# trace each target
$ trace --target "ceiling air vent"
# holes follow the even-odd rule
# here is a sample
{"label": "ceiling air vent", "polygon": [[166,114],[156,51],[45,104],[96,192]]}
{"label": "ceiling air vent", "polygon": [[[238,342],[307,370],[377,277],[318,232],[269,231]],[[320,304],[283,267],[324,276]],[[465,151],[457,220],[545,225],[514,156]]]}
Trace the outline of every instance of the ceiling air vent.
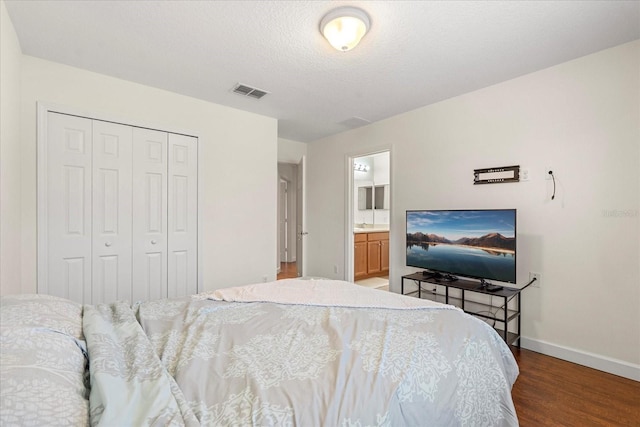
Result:
{"label": "ceiling air vent", "polygon": [[269,93],[269,92],[242,84],[238,84],[233,88],[233,92],[244,96],[253,97],[251,98],[259,99]]}
{"label": "ceiling air vent", "polygon": [[355,116],[338,123],[339,124],[351,129],[352,129],[366,125],[370,124],[372,122],[371,121],[363,118]]}

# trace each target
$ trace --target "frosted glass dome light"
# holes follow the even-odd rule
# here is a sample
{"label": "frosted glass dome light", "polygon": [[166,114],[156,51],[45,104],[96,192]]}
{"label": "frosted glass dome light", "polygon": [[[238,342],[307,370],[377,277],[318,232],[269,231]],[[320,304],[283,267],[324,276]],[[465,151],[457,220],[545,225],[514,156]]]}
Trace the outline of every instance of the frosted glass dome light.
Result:
{"label": "frosted glass dome light", "polygon": [[333,10],[326,14],[321,21],[320,26],[320,31],[333,47],[338,50],[345,52],[350,50],[357,46],[360,41],[370,28],[370,21],[369,17],[363,10],[352,7],[341,7]]}

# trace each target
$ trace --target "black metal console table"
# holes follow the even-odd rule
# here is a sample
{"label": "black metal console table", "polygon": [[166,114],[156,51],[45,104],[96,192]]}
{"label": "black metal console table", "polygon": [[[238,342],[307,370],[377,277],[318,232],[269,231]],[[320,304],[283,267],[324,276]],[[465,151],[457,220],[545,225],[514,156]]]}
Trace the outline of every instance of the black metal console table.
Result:
{"label": "black metal console table", "polygon": [[[520,292],[527,287],[530,283],[522,288],[504,287],[500,290],[492,291],[482,288],[480,282],[460,279],[453,281],[431,277],[420,272],[402,276],[401,289],[402,295],[412,295],[417,294],[417,298],[424,298],[444,303],[457,306],[467,313],[486,319],[494,320],[494,327],[507,344],[513,344],[520,348],[521,328],[521,301]],[[497,307],[491,304],[469,300],[464,293],[471,292],[501,298],[503,304]],[[417,286],[417,290],[405,293],[405,280],[411,281]],[[460,295],[450,296],[450,289],[460,289]],[[515,320],[515,332],[509,331],[509,323]],[[509,308],[508,303],[515,298],[515,307]],[[430,290],[423,288],[423,284],[429,284]],[[444,287],[444,294],[439,291],[438,287]],[[502,323],[502,328],[496,326],[496,322]],[[503,315],[499,316],[498,311],[502,311]],[[490,310],[497,309],[495,313]]]}

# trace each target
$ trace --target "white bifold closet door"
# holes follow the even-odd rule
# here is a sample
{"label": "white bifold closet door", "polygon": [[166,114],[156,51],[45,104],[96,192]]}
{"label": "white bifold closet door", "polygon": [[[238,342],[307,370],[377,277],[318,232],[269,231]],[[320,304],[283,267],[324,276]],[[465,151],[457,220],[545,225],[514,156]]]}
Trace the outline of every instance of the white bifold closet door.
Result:
{"label": "white bifold closet door", "polygon": [[170,285],[168,289],[168,297],[197,294],[197,225],[198,221],[197,210],[197,138],[175,134],[169,134],[168,145],[169,158],[168,173],[168,238],[170,243],[168,247],[168,278]]}
{"label": "white bifold closet door", "polygon": [[92,297],[92,237],[92,210],[91,206],[92,194],[92,121],[76,117],[49,113],[48,119],[47,169],[47,218],[48,244],[47,250],[48,267],[45,278],[39,277],[39,281],[46,280],[49,294],[68,298],[83,303],[91,303]]}
{"label": "white bifold closet door", "polygon": [[39,291],[86,303],[112,302],[118,300],[138,301],[197,293],[197,184],[197,138],[193,137],[50,112],[48,116],[47,143],[47,199],[46,277],[39,279]]}
{"label": "white bifold closet door", "polygon": [[112,302],[118,300],[132,300],[132,267],[131,263],[132,249],[132,191],[131,187],[132,177],[132,132],[129,126],[93,120],[91,123],[93,127],[92,204],[91,214],[92,234],[91,238],[93,251],[91,264],[92,274],[91,299],[92,303],[103,302]]}
{"label": "white bifold closet door", "polygon": [[163,132],[139,128],[135,128],[133,134],[134,143],[133,188],[133,208],[134,213],[132,217],[134,233],[133,244],[133,279],[136,284],[133,299],[138,300],[158,299],[167,296],[167,164],[167,134]]}

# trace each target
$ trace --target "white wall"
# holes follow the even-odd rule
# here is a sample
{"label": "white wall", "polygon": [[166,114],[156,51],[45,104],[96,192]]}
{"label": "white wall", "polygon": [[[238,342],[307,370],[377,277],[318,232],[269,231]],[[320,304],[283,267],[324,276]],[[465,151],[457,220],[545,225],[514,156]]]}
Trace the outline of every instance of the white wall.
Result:
{"label": "white wall", "polygon": [[303,156],[307,154],[307,145],[308,144],[282,138],[278,138],[278,162],[285,163],[293,163],[298,164]]}
{"label": "white wall", "polygon": [[21,233],[20,222],[21,218],[20,153],[20,71],[21,51],[15,31],[6,9],[4,1],[0,1],[0,159],[0,289],[8,293],[21,293]]}
{"label": "white wall", "polygon": [[[405,266],[405,211],[409,209],[518,208],[518,284],[525,284],[530,270],[543,274],[541,288],[528,288],[523,295],[523,334],[530,344],[545,349],[567,349],[571,353],[614,365],[640,378],[640,208],[640,41],[636,41],[378,122],[309,144],[308,191],[308,275],[335,277],[332,265],[339,265],[340,277],[345,270],[345,219],[346,157],[354,153],[369,152],[381,146],[391,146],[391,290],[399,292],[401,275],[413,271]],[[473,169],[517,164],[530,169],[530,182],[473,186]],[[553,167],[558,185],[555,201],[551,201],[551,182],[544,179],[545,166]]]}
{"label": "white wall", "polygon": [[[374,186],[388,186],[385,189],[385,199],[389,200],[390,184],[390,153],[388,151],[381,153],[379,153],[373,156]],[[389,225],[390,215],[389,209],[374,209],[374,222],[378,225]],[[376,199],[376,203],[380,202]]]}
{"label": "white wall", "polygon": [[390,156],[389,152],[383,152],[372,156],[373,160],[374,185],[384,185],[389,184],[390,180]]}
{"label": "white wall", "polygon": [[196,99],[28,56],[22,56],[21,75],[21,111],[20,115],[22,214],[22,292],[36,292],[36,101],[42,101],[152,125],[163,125],[195,132],[200,135],[202,175],[202,199],[203,273],[205,290],[262,281],[265,276],[269,280],[275,280],[277,188],[277,123],[274,119],[221,106]]}

